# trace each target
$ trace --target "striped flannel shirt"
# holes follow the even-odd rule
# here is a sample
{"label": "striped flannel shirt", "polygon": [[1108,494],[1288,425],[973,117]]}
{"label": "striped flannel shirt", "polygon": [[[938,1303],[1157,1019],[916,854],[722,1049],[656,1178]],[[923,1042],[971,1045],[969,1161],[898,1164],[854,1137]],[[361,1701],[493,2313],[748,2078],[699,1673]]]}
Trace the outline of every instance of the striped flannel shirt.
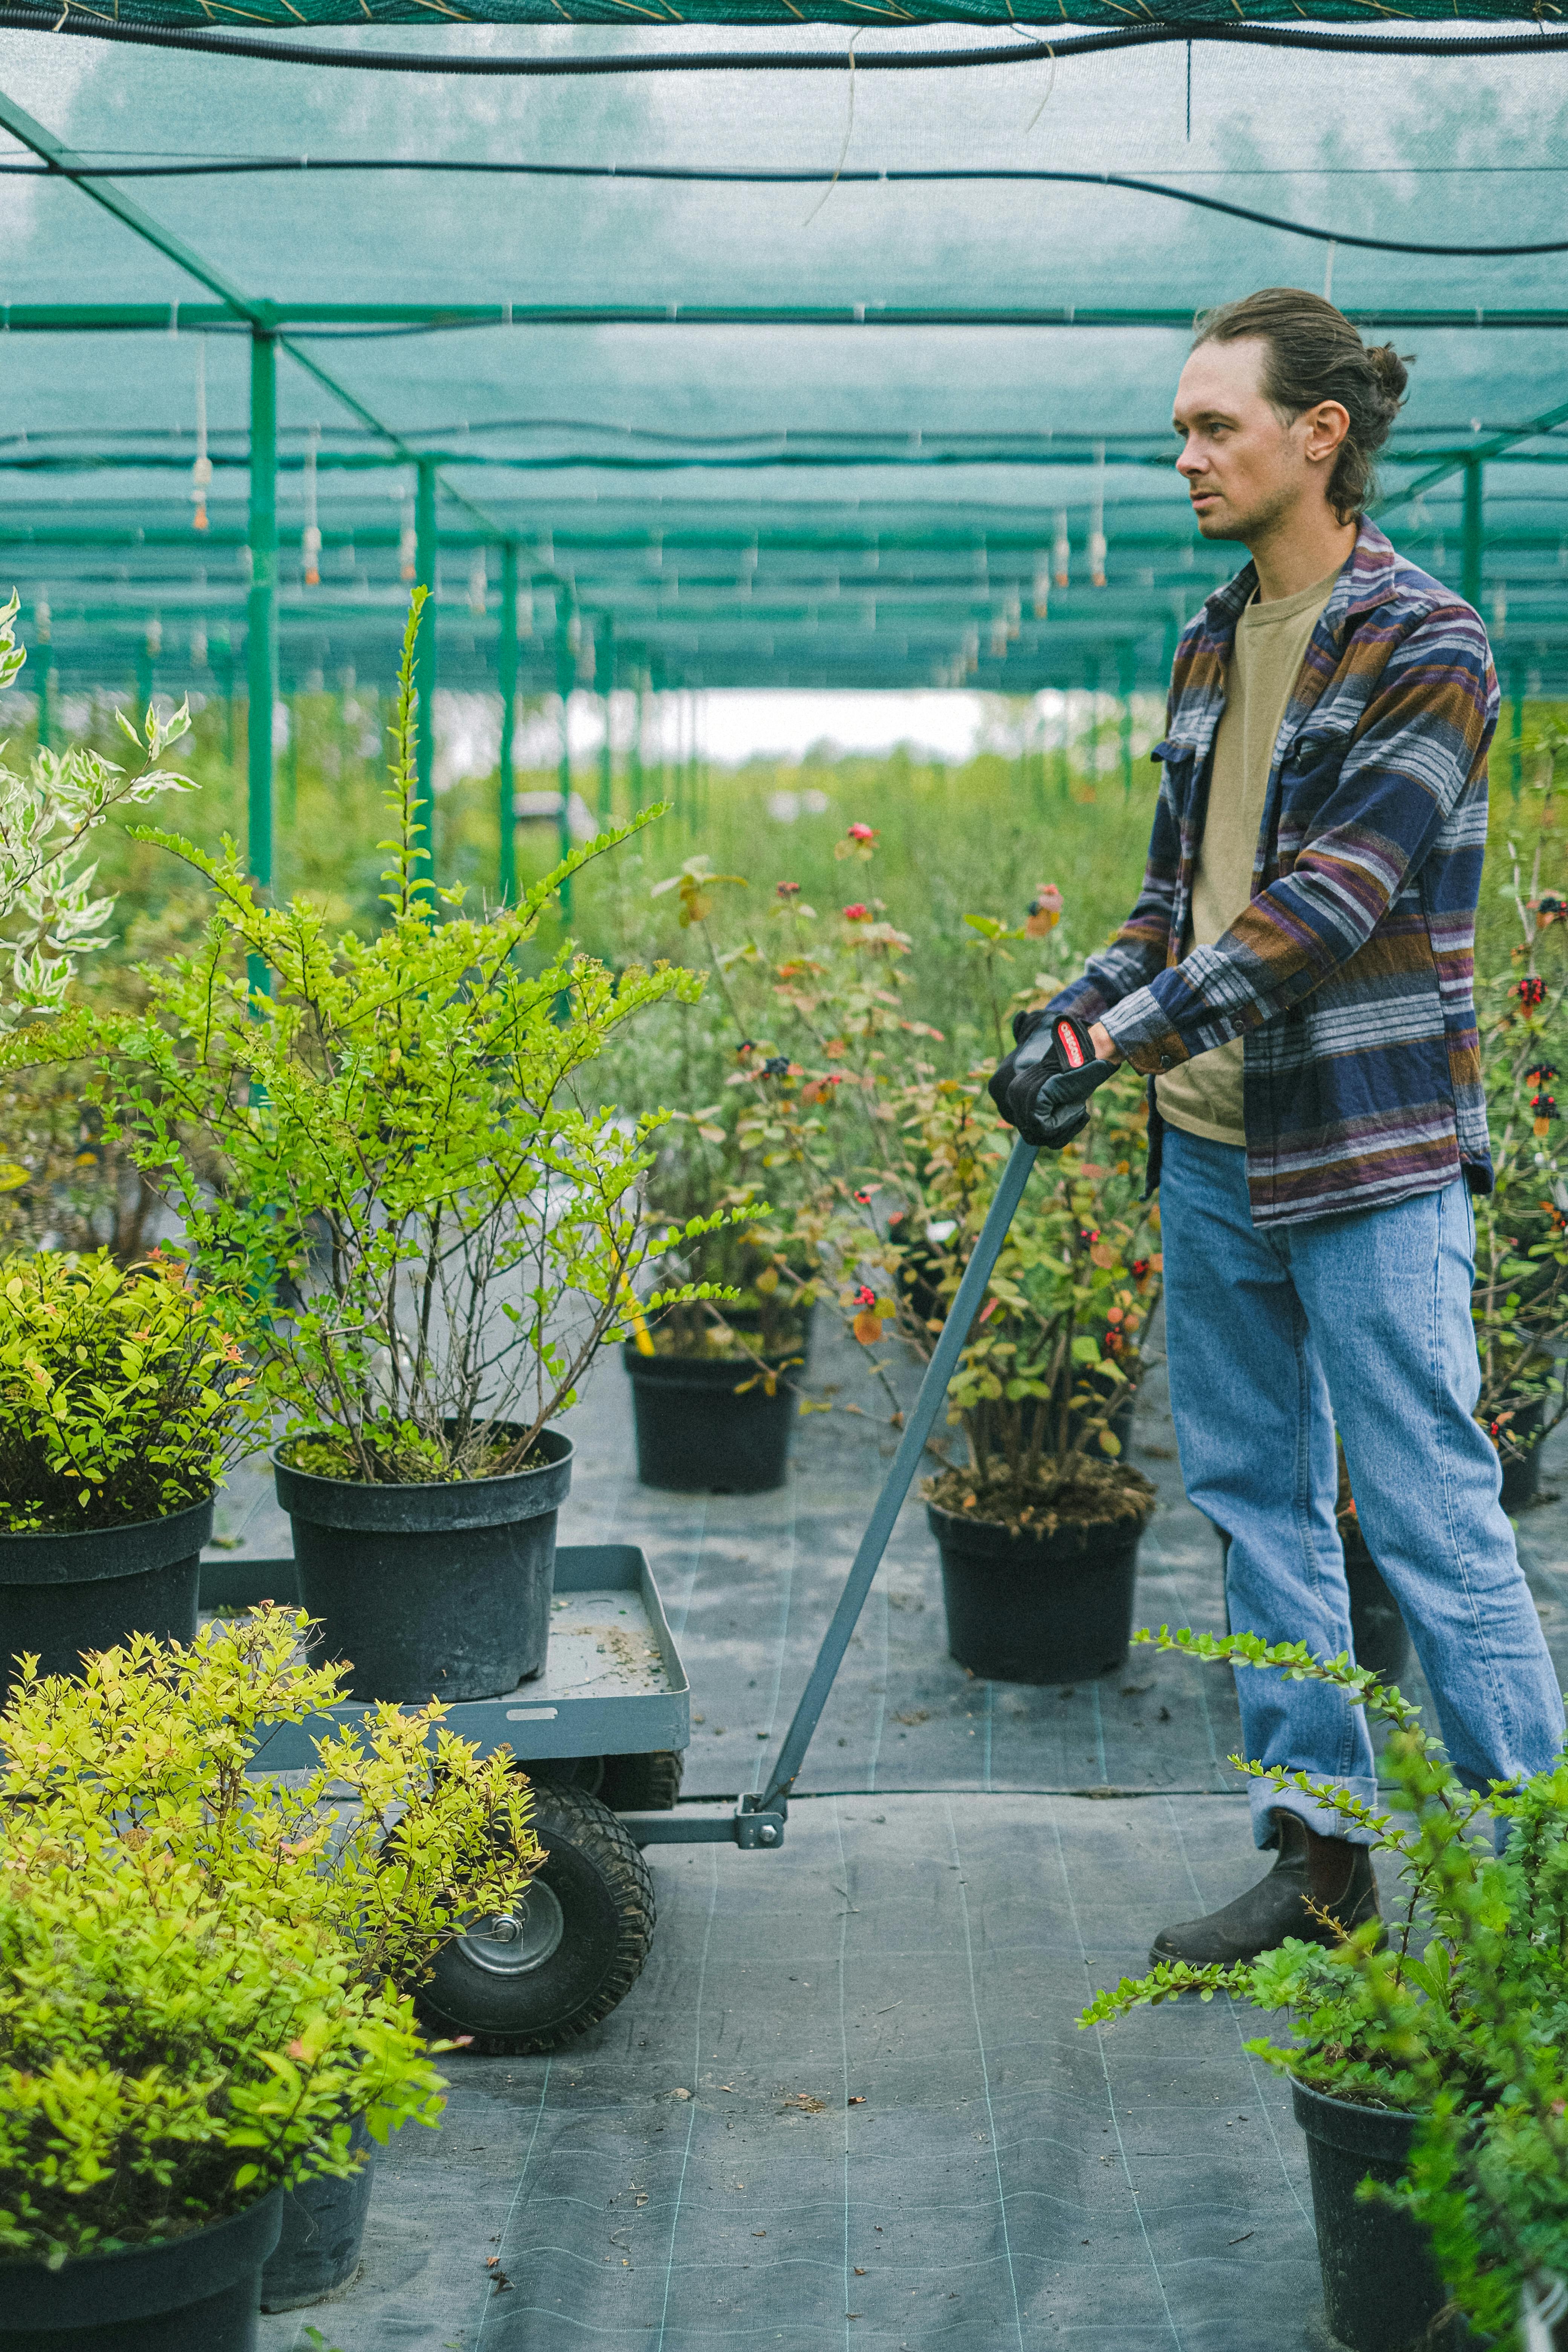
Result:
{"label": "striped flannel shirt", "polygon": [[[1486,836],[1487,756],[1500,701],[1488,641],[1479,617],[1450,591],[1409,562],[1365,520],[1308,647],[1274,748],[1247,908],[1218,942],[1183,953],[1235,624],[1258,584],[1250,563],[1187,625],[1174,657],[1159,796],[1143,886],[1129,920],[1052,1006],[1102,1023],[1124,1055],[1148,1075],[1244,1035],[1244,1111],[1252,1220],[1258,1228],[1390,1204],[1445,1186],[1463,1171],[1473,1191],[1489,1191],[1492,1176],[1473,994],[1474,921]],[[1151,1087],[1151,1190],[1158,1180],[1160,1123]]]}

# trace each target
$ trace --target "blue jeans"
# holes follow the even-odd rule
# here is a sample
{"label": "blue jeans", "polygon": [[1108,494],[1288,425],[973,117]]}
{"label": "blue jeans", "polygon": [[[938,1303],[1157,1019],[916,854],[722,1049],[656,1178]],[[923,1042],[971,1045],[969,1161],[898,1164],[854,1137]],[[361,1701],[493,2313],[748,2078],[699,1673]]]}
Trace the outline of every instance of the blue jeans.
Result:
{"label": "blue jeans", "polygon": [[[1348,1593],[1336,1521],[1336,1418],[1366,1541],[1402,1611],[1436,1705],[1437,1727],[1455,1768],[1472,1789],[1531,1774],[1550,1765],[1564,1735],[1563,1697],[1503,1510],[1498,1454],[1473,1416],[1480,1378],[1469,1310],[1475,1225],[1464,1181],[1389,1207],[1258,1231],[1251,1223],[1243,1150],[1165,1129],[1160,1198],[1171,1397],[1184,1485],[1191,1501],[1231,1538],[1226,1583],[1231,1626],[1331,1656],[1352,1646]],[[1305,1773],[1375,1803],[1374,1763],[1364,1716],[1326,1685],[1240,1666],[1236,1675],[1247,1758]],[[1256,1843],[1274,1843],[1270,1809],[1290,1809],[1322,1833],[1371,1840],[1301,1793],[1251,1782]]]}

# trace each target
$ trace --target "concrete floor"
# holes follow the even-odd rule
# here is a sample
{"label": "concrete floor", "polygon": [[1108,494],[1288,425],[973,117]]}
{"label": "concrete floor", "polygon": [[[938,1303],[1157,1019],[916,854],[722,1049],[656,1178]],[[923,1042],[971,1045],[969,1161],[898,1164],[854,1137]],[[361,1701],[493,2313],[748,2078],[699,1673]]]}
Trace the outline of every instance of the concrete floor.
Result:
{"label": "concrete floor", "polygon": [[[1226,1761],[1239,1735],[1228,1675],[1134,1651],[1126,1670],[1074,1689],[976,1683],[946,1656],[935,1551],[918,1503],[906,1507],[807,1763],[782,1850],[652,1849],[660,1919],[649,1966],[622,2007],[568,2054],[547,2060],[455,2059],[443,2130],[404,2132],[380,2166],[361,2278],[332,2303],[261,2322],[263,2352],[300,2352],[318,2339],[340,2352],[555,2352],[563,2346],[711,2352],[756,2344],[789,2352],[995,2352],[1071,2339],[1095,2352],[1298,2352],[1320,2294],[1303,2151],[1282,2084],[1243,2046],[1264,2022],[1223,2004],[1160,2011],[1088,2034],[1074,2021],[1091,1989],[1141,1967],[1152,1929],[1224,1901],[1257,1874],[1238,1777]],[[763,1497],[663,1496],[636,1485],[626,1377],[607,1362],[569,1424],[579,1452],[563,1541],[637,1541],[652,1559],[694,1690],[688,1797],[718,1800],[762,1785],[868,1510],[886,1449],[874,1424],[839,1413],[803,1423],[788,1486]],[[1182,1496],[1159,1380],[1142,1405],[1133,1454],[1162,1494],[1141,1552],[1138,1622],[1220,1626],[1224,1604],[1215,1536]],[[1568,1664],[1568,1507],[1552,1498],[1520,1521],[1520,1541],[1548,1633]],[[260,1477],[236,1483],[218,1532],[254,1558],[288,1550],[287,1528]],[[823,1370],[854,1401],[857,1362],[824,1349]],[[1568,1433],[1551,1444],[1542,1486],[1568,1469]]]}

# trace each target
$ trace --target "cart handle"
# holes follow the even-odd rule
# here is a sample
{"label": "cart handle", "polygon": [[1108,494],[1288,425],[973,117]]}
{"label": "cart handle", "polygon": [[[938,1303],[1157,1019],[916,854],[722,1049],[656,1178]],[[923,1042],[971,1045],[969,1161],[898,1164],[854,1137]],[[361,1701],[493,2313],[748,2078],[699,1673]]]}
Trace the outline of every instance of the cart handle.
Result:
{"label": "cart handle", "polygon": [[787,1813],[787,1801],[895,1524],[968,1338],[1037,1155],[1037,1149],[1020,1139],[1016,1141],[906,1423],[898,1450],[862,1537],[833,1617],[787,1732],[765,1795],[748,1802],[747,1811]]}

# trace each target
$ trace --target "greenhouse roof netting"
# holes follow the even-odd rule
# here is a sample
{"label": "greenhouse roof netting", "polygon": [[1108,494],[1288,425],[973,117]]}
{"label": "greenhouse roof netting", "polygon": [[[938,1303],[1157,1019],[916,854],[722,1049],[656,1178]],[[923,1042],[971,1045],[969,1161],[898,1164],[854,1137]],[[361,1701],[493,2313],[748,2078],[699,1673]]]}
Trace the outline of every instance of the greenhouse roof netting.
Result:
{"label": "greenhouse roof netting", "polygon": [[[180,31],[123,40],[40,32],[26,9],[0,10],[0,203],[5,220],[0,533],[28,632],[61,677],[180,686],[250,674],[250,690],[390,675],[410,578],[435,589],[425,678],[479,687],[805,685],[1159,688],[1175,631],[1237,558],[1197,539],[1171,460],[1170,401],[1195,310],[1272,282],[1320,289],[1414,358],[1411,396],[1384,467],[1384,523],[1401,545],[1482,604],[1510,692],[1562,691],[1568,681],[1568,310],[1563,291],[1568,35],[1444,20],[1443,37],[1368,5],[1353,35],[1297,9],[1287,26],[1149,21],[1136,37],[1071,31],[1109,13],[1092,0],[1047,48],[987,4],[939,12],[992,30],[962,52],[935,8],[843,9],[761,5],[628,13],[604,4],[489,10],[424,7],[419,44],[374,20],[416,13],[366,0],[355,24],[273,42],[274,8],[203,4],[204,25],[246,26],[249,55]],[[136,16],[176,26],[198,12],[143,0]],[[283,0],[296,34],[330,12]],[[124,0],[95,29],[136,33]]]}

